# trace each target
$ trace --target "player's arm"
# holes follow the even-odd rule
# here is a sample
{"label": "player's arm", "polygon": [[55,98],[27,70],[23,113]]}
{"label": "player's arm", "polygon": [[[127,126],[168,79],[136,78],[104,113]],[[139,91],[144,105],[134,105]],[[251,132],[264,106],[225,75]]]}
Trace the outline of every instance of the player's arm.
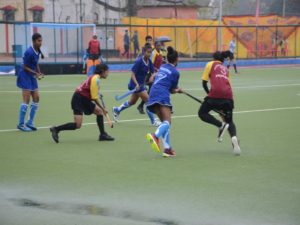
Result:
{"label": "player's arm", "polygon": [[203,72],[202,79],[202,85],[206,93],[208,94],[210,90],[209,91],[208,84],[207,86],[209,80],[209,76],[213,62],[208,62],[210,63],[207,63]]}
{"label": "player's arm", "polygon": [[183,90],[179,87],[178,86],[180,74],[177,72],[175,76],[173,77],[175,77],[173,81],[172,82],[171,90],[170,93],[173,94],[179,93],[183,93]]}

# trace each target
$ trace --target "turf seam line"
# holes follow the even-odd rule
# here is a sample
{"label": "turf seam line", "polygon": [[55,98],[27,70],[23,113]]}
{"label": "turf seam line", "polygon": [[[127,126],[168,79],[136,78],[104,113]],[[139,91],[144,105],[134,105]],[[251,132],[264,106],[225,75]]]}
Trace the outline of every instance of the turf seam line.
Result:
{"label": "turf seam line", "polygon": [[[293,106],[291,107],[272,108],[266,109],[249,110],[237,111],[232,113],[237,114],[252,113],[259,112],[268,112],[272,111],[289,110],[295,110],[300,109],[300,106]],[[143,118],[145,119],[135,119],[121,120],[117,123],[135,122],[142,121],[146,121],[150,120],[147,118]],[[199,117],[196,115],[183,115],[181,116],[173,116],[172,119],[181,118],[186,118]],[[0,129],[0,133],[8,132],[19,131],[18,129],[2,129],[1,131]],[[90,125],[95,125],[96,123],[92,122],[94,123],[84,123],[81,125],[85,126]],[[51,127],[52,126],[45,126],[41,127],[36,127],[39,129],[47,129]],[[108,123],[106,122],[105,122],[106,124]]]}

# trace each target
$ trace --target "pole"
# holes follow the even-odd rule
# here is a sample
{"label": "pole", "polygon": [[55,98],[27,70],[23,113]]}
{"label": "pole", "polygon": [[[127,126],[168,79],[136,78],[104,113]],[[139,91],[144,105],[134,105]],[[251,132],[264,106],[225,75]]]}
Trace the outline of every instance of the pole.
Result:
{"label": "pole", "polygon": [[27,15],[27,0],[23,0],[24,6],[24,18],[25,24],[28,20]]}
{"label": "pole", "polygon": [[286,9],[285,11],[286,7],[286,0],[283,0],[282,13],[282,17],[285,17],[285,13]]}
{"label": "pole", "polygon": [[223,0],[219,0],[219,11],[218,26],[218,50],[221,51],[222,51],[222,29],[221,24],[222,26],[222,13],[223,9],[222,4],[223,6]]}
{"label": "pole", "polygon": [[260,9],[260,0],[256,0],[256,16],[255,14],[256,18],[256,27],[259,23],[259,19]]}
{"label": "pole", "polygon": [[82,0],[80,0],[80,7],[79,5],[80,9],[80,23],[84,22],[83,21],[82,10]]}
{"label": "pole", "polygon": [[[56,30],[54,27],[54,33],[53,31],[54,35],[54,62],[58,61],[57,60],[57,57],[56,52],[57,54],[56,45]],[[56,20],[55,17],[55,0],[52,0],[52,4],[53,18],[53,19],[54,24]]]}

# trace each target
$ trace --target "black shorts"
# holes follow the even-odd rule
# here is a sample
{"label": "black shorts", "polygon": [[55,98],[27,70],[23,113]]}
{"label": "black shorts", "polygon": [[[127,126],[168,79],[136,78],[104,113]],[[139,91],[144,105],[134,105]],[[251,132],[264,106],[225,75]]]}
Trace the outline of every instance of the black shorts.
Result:
{"label": "black shorts", "polygon": [[89,57],[90,60],[98,60],[100,56],[99,54],[90,54]]}
{"label": "black shorts", "polygon": [[83,115],[83,112],[85,115],[89,115],[93,114],[96,106],[94,102],[76,92],[73,95],[71,102],[71,105],[73,112],[74,115]]}
{"label": "black shorts", "polygon": [[234,59],[234,55],[231,51],[229,54],[229,59],[232,60]]}
{"label": "black shorts", "polygon": [[199,115],[202,114],[206,114],[210,112],[212,110],[217,110],[222,112],[225,114],[224,118],[227,123],[233,122],[232,121],[232,114],[234,107],[234,101],[231,99],[223,99],[206,97],[204,101],[200,107],[199,111]]}

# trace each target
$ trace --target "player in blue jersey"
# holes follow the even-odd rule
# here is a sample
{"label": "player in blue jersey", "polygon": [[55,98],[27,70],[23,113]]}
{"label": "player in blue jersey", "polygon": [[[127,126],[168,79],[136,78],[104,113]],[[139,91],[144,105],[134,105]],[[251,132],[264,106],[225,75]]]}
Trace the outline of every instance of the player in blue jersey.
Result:
{"label": "player in blue jersey", "polygon": [[173,49],[172,47],[168,47],[167,50],[168,51],[167,56],[168,63],[161,66],[158,72],[155,77],[155,79],[150,91],[148,103],[147,101],[146,105],[148,110],[156,114],[162,122],[155,132],[156,133],[148,133],[146,136],[150,142],[152,147],[156,152],[160,152],[159,140],[160,136],[163,140],[164,150],[163,156],[168,157],[172,157],[177,156],[175,152],[172,148],[170,144],[170,131],[171,117],[172,105],[170,101],[170,93],[182,93],[182,89],[178,87],[178,83],[180,75],[176,68],[178,61],[178,52]]}
{"label": "player in blue jersey", "polygon": [[[42,36],[38,33],[34,33],[32,36],[32,46],[27,49],[24,54],[23,61],[23,65],[18,74],[17,81],[17,86],[22,89],[22,93],[23,101],[20,106],[19,121],[17,128],[22,131],[33,131],[37,130],[34,124],[34,120],[37,110],[38,110],[39,98],[38,84],[37,79],[39,80],[44,77],[40,70],[38,63],[40,55],[43,60],[44,57],[40,49],[42,44]],[[29,119],[25,124],[25,118],[30,101],[30,97],[32,97],[32,102],[30,106]]]}
{"label": "player in blue jersey", "polygon": [[[117,122],[120,114],[121,112],[122,111],[130,107],[135,104],[139,98],[146,102],[148,101],[148,95],[147,91],[145,87],[145,82],[147,74],[151,73],[151,77],[153,77],[154,69],[153,63],[151,62],[150,57],[152,53],[152,46],[149,44],[145,44],[145,52],[143,56],[137,58],[131,70],[132,71],[131,78],[128,85],[128,89],[131,90],[135,89],[136,91],[132,94],[130,99],[118,107],[113,107],[113,116],[115,121]],[[150,119],[152,125],[157,126],[160,124],[158,120],[156,120],[153,113],[148,110],[146,110],[147,113]]]}

